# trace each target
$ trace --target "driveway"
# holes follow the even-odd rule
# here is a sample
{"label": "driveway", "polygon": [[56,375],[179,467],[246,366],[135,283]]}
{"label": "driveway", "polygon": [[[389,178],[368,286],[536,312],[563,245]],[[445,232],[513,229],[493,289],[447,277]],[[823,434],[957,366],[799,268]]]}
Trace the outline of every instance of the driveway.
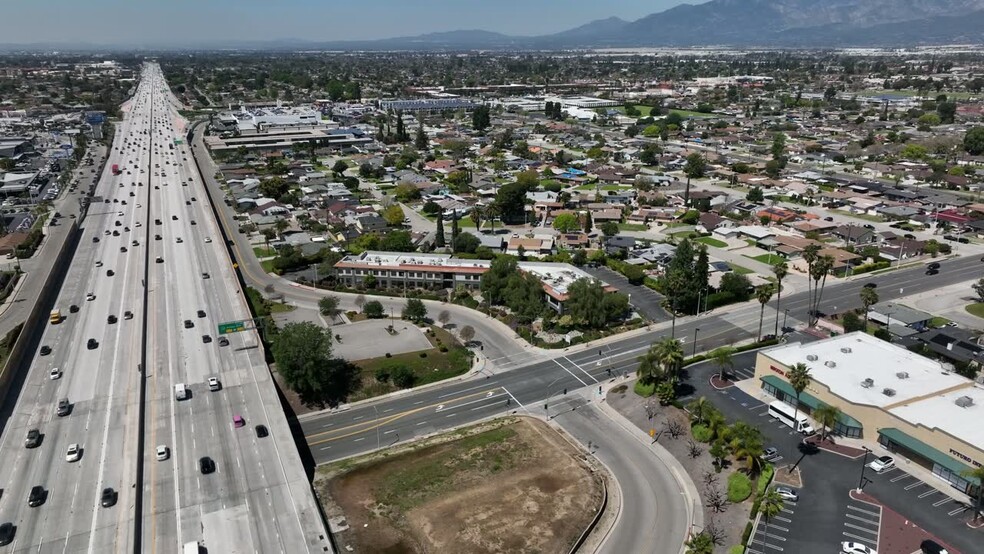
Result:
{"label": "driveway", "polygon": [[669,321],[672,316],[662,308],[663,296],[648,287],[632,284],[622,275],[606,267],[601,266],[592,268],[586,266],[581,268],[594,277],[611,285],[620,291],[630,296],[630,302],[645,319],[656,322]]}

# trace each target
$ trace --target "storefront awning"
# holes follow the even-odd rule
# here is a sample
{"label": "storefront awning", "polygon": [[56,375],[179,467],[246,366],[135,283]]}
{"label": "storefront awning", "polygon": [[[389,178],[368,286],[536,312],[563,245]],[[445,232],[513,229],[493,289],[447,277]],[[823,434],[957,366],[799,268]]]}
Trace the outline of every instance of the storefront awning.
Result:
{"label": "storefront awning", "polygon": [[960,476],[970,482],[978,485],[978,480],[966,476],[965,472],[971,471],[971,467],[961,462],[923,442],[895,428],[884,428],[877,430],[879,434],[917,454],[943,467]]}
{"label": "storefront awning", "polygon": [[[764,382],[790,396],[796,398],[796,392],[790,384],[776,376],[772,375],[767,375],[761,378]],[[799,395],[800,403],[810,408],[811,411],[826,404],[805,391]],[[839,418],[839,422],[847,427],[863,429],[861,422],[842,411]]]}

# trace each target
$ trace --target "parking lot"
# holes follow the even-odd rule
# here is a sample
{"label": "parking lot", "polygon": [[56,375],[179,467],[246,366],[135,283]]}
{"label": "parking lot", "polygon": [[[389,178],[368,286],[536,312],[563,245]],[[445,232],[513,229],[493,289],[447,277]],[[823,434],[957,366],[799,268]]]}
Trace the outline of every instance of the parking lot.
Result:
{"label": "parking lot", "polygon": [[945,486],[944,481],[937,479],[937,483],[929,484],[898,467],[893,467],[870,478],[872,482],[864,490],[876,496],[901,496],[905,498],[907,504],[918,510],[949,518],[953,518],[960,522],[969,521],[973,516],[973,508],[967,502],[956,500],[952,497],[939,491],[936,487]]}
{"label": "parking lot", "polygon": [[843,521],[842,541],[860,543],[872,549],[878,550],[882,508],[864,501],[851,498],[847,504],[842,515]]}
{"label": "parking lot", "polygon": [[760,520],[746,551],[755,554],[766,554],[778,552],[798,552],[797,547],[791,547],[788,541],[793,521],[796,516],[797,503],[786,501],[782,510],[779,514],[769,520],[768,526],[764,520]]}

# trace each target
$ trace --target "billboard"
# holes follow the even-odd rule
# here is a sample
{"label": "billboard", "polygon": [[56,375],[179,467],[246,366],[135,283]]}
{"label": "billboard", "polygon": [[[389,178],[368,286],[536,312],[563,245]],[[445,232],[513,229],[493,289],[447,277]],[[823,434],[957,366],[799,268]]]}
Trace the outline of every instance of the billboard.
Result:
{"label": "billboard", "polygon": [[91,125],[101,124],[105,122],[105,114],[102,112],[86,112],[86,122]]}

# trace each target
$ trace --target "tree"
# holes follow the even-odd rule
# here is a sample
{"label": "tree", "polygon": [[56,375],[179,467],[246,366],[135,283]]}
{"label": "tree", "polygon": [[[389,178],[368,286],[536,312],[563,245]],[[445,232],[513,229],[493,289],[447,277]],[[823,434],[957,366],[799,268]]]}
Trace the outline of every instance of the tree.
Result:
{"label": "tree", "polygon": [[759,203],[764,200],[764,194],[761,188],[756,186],[757,187],[752,187],[746,195],[746,199],[750,202],[754,202]]}
{"label": "tree", "polygon": [[262,180],[258,186],[258,190],[263,196],[276,199],[280,198],[286,194],[289,190],[290,184],[281,177],[275,176],[270,178]]}
{"label": "tree", "polygon": [[763,449],[763,440],[760,430],[742,421],[738,421],[729,428],[728,435],[730,437],[729,446],[735,459],[744,461],[746,469],[751,476],[757,475],[761,470],[763,462],[761,456]]}
{"label": "tree", "polygon": [[459,337],[463,342],[466,345],[473,340],[475,335],[475,331],[473,327],[469,325],[465,325],[459,332]]}
{"label": "tree", "polygon": [[984,278],[980,278],[976,283],[972,285],[972,289],[974,290],[977,295],[980,302],[984,302]]}
{"label": "tree", "polygon": [[481,244],[480,240],[474,235],[468,232],[461,233],[455,238],[453,248],[454,252],[473,254]]}
{"label": "tree", "polygon": [[813,313],[812,317],[812,321],[814,325],[819,318],[819,307],[827,276],[833,267],[834,259],[828,255],[824,255],[817,258],[810,270],[810,276],[813,281],[813,291],[815,299],[812,306]]}
{"label": "tree", "polygon": [[687,404],[686,408],[690,415],[690,418],[693,424],[698,425],[704,424],[707,420],[712,412],[717,410],[703,395]]}
{"label": "tree", "polygon": [[657,143],[649,143],[644,147],[639,156],[640,161],[647,166],[653,166],[658,165],[662,149]]}
{"label": "tree", "polygon": [[965,134],[963,141],[963,147],[966,152],[972,156],[976,156],[984,154],[984,126],[977,126],[969,129]]}
{"label": "tree", "polygon": [[830,431],[834,429],[839,421],[841,414],[840,409],[834,405],[823,404],[813,410],[812,415],[813,419],[821,426],[821,441],[825,441]]}
{"label": "tree", "polygon": [[863,287],[859,293],[863,308],[865,312],[864,321],[864,329],[867,329],[870,310],[871,306],[877,303],[879,300],[877,292],[874,287]]}
{"label": "tree", "polygon": [[777,492],[775,488],[769,488],[760,498],[759,508],[765,523],[764,535],[768,537],[768,531],[770,520],[774,517],[781,513],[784,508],[784,498]]}
{"label": "tree", "polygon": [[446,244],[443,223],[443,210],[439,210],[437,213],[436,225],[436,229],[435,246],[439,248],[444,248]]}
{"label": "tree", "polygon": [[955,118],[957,106],[955,102],[948,102],[944,101],[937,104],[937,113],[939,116],[942,123],[953,123]]}
{"label": "tree", "polygon": [[974,522],[976,523],[980,518],[982,514],[982,508],[984,508],[984,466],[977,466],[961,473],[963,477],[970,481],[976,481],[977,485],[973,489],[972,497],[974,501]]}
{"label": "tree", "polygon": [[845,333],[866,330],[866,325],[855,312],[854,310],[845,312],[841,319],[841,323]]}
{"label": "tree", "polygon": [[452,251],[456,253],[457,242],[459,231],[457,211],[452,211],[451,230],[451,235]]}
{"label": "tree", "polygon": [[660,382],[656,386],[654,392],[658,399],[661,405],[669,405],[676,399],[676,391],[677,379],[672,377],[668,379]]}
{"label": "tree", "polygon": [[594,279],[582,278],[571,284],[568,290],[569,299],[565,306],[565,314],[570,316],[576,324],[595,329],[603,328],[608,319],[604,309],[604,298],[606,294],[599,281]]}
{"label": "tree", "polygon": [[289,387],[300,395],[305,402],[333,405],[345,398],[354,383],[358,370],[355,366],[332,358],[332,335],[328,330],[309,322],[292,323],[285,324],[278,334],[271,348],[271,352],[277,364],[277,371]]}
{"label": "tree", "polygon": [[410,232],[402,230],[397,230],[389,232],[379,240],[379,247],[381,250],[395,252],[413,252],[416,248],[413,243]]}
{"label": "tree", "polygon": [[773,295],[773,288],[771,284],[766,284],[756,287],[755,292],[756,298],[760,304],[760,319],[757,337],[758,341],[762,340],[762,328],[764,320],[764,310],[766,305]]}
{"label": "tree", "polygon": [[553,225],[552,223],[553,228],[563,233],[568,233],[580,227],[578,219],[576,215],[569,213],[563,213],[554,218]]}
{"label": "tree", "polygon": [[685,357],[682,345],[679,340],[665,336],[662,340],[655,344],[655,352],[656,360],[659,364],[663,375],[669,378],[676,378],[681,368]]}
{"label": "tree", "polygon": [[414,143],[415,149],[423,151],[428,149],[429,143],[428,139],[424,131],[422,122],[417,128]]}
{"label": "tree", "polygon": [[339,308],[339,297],[328,295],[321,298],[318,303],[320,314],[330,320],[336,319],[343,311]]}
{"label": "tree", "polygon": [[427,316],[427,310],[422,300],[415,298],[408,298],[402,313],[402,317],[415,323],[419,323],[425,320]]}
{"label": "tree", "polygon": [[722,380],[726,380],[729,373],[734,367],[733,355],[735,354],[735,348],[728,346],[723,346],[714,350],[710,353],[710,357],[719,368],[720,377]]}
{"label": "tree", "polygon": [[482,132],[490,126],[490,108],[486,105],[482,105],[475,108],[472,113],[472,123],[474,130]]}
{"label": "tree", "polygon": [[477,230],[480,230],[483,219],[484,213],[482,207],[477,205],[472,208],[469,215]]}
{"label": "tree", "polygon": [[504,222],[514,223],[525,221],[525,215],[526,193],[533,190],[518,182],[506,184],[500,187],[496,195],[495,203]]}
{"label": "tree", "polygon": [[347,163],[343,160],[338,160],[332,167],[332,172],[338,175],[342,175],[349,167]]}
{"label": "tree", "polygon": [[772,144],[770,150],[773,159],[780,163],[781,167],[784,163],[784,156],[786,145],[786,136],[781,132],[774,135]]}
{"label": "tree", "polygon": [[395,203],[384,210],[383,215],[383,219],[391,226],[399,226],[403,224],[405,218],[405,214],[400,206]]}
{"label": "tree", "polygon": [[809,386],[812,381],[810,370],[804,363],[801,362],[794,365],[787,374],[787,378],[791,386],[796,393],[797,404],[794,408],[794,421],[798,415],[798,408],[800,401],[800,396],[805,389]]}
{"label": "tree", "polygon": [[689,199],[691,180],[693,178],[700,178],[704,176],[706,169],[706,161],[702,154],[698,153],[693,153],[687,156],[684,171],[687,177],[685,192],[684,206],[689,206],[690,197]]}
{"label": "tree", "polygon": [[584,220],[584,225],[583,229],[586,234],[591,233],[593,226],[593,219],[590,211],[585,212]]}
{"label": "tree", "polygon": [[601,230],[603,234],[607,237],[612,237],[618,235],[620,230],[618,224],[613,221],[607,221],[601,225]]}
{"label": "tree", "polygon": [[779,318],[782,286],[782,282],[788,273],[788,264],[785,262],[781,262],[773,266],[773,272],[776,278],[776,289],[777,295],[776,310],[775,335],[779,337]]}
{"label": "tree", "polygon": [[377,300],[369,300],[363,306],[363,313],[370,319],[379,319],[385,316],[383,305]]}
{"label": "tree", "polygon": [[714,550],[714,543],[710,535],[702,531],[696,535],[692,535],[686,543],[686,554],[712,554]]}
{"label": "tree", "polygon": [[420,199],[421,195],[421,190],[411,183],[399,183],[394,190],[394,197],[400,202],[409,202]]}

